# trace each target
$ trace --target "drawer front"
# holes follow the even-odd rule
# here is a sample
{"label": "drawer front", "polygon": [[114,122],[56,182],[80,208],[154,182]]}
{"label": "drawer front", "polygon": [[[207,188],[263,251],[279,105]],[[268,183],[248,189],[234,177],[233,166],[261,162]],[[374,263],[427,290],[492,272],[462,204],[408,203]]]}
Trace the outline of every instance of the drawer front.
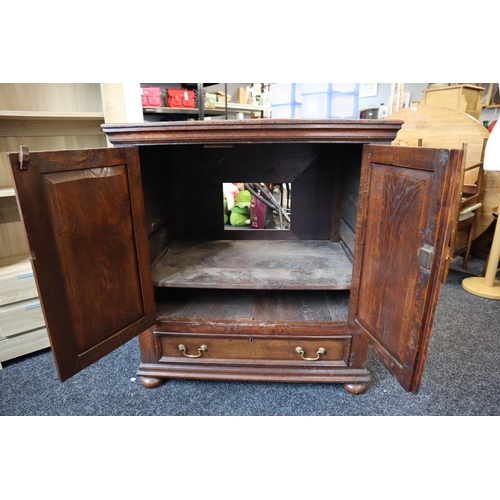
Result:
{"label": "drawer front", "polygon": [[29,259],[25,259],[19,263],[17,262],[11,265],[3,266],[0,269],[0,306],[34,298],[38,295],[33,273]]}
{"label": "drawer front", "polygon": [[46,328],[42,328],[5,339],[0,339],[0,362],[6,361],[33,352],[46,348],[50,346],[49,340]]}
{"label": "drawer front", "polygon": [[332,337],[273,337],[246,337],[201,335],[155,332],[161,345],[162,357],[159,362],[164,361],[168,362],[177,361],[206,363],[217,362],[247,363],[251,361],[269,363],[275,365],[283,364],[326,365],[344,367],[348,366],[351,346],[351,336],[347,335]]}
{"label": "drawer front", "polygon": [[0,307],[0,339],[11,337],[30,330],[41,328],[45,326],[42,310],[39,299],[34,299],[15,303]]}

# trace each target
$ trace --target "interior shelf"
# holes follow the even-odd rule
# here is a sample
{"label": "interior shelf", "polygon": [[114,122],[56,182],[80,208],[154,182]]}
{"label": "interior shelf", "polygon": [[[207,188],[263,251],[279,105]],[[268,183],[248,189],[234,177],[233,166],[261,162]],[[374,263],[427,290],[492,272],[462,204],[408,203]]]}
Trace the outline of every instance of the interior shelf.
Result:
{"label": "interior shelf", "polygon": [[339,243],[313,240],[305,241],[295,240],[258,241],[252,240],[217,240],[213,241],[182,241],[174,243],[153,268],[153,285],[160,287],[235,289],[304,290],[350,290],[352,273],[352,263]]}
{"label": "interior shelf", "polygon": [[228,324],[235,323],[242,327],[244,324],[271,323],[345,323],[348,317],[349,291],[303,290],[215,290],[199,289],[195,290],[162,288],[158,290],[155,298],[157,306],[157,316],[159,320],[178,322],[197,320],[224,322]]}

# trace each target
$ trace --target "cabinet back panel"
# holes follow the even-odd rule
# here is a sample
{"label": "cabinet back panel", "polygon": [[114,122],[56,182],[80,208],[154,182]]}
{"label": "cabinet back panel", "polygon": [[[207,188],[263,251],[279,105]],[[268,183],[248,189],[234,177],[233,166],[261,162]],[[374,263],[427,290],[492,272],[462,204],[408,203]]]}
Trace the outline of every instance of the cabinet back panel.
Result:
{"label": "cabinet back panel", "polygon": [[323,151],[301,174],[292,184],[292,202],[291,231],[301,239],[326,240],[330,239],[332,234],[332,225],[337,225],[339,218],[334,201],[335,183],[339,179],[340,171],[329,151]]}
{"label": "cabinet back panel", "polygon": [[[165,241],[206,238],[219,239],[312,239],[338,241],[341,213],[351,227],[355,227],[355,220],[357,209],[357,191],[359,187],[359,164],[362,146],[346,144],[238,144],[216,147],[196,145],[146,146],[140,148],[148,230],[150,235],[160,227],[165,227]],[[223,182],[243,182],[292,183],[292,216],[291,231],[278,231],[265,235],[256,230],[224,231],[222,202],[223,198],[222,187]],[[348,201],[342,201],[346,193]]]}

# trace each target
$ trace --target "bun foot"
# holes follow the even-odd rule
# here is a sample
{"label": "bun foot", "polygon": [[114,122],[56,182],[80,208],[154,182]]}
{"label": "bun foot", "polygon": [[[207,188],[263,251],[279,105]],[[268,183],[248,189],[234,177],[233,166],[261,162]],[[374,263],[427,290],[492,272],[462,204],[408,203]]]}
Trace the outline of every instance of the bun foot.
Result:
{"label": "bun foot", "polygon": [[155,388],[163,384],[165,379],[161,378],[153,377],[140,376],[140,383],[146,388],[150,389]]}
{"label": "bun foot", "polygon": [[367,388],[367,384],[365,383],[344,383],[343,386],[344,390],[345,390],[349,393],[354,395],[359,394],[361,394],[365,392]]}

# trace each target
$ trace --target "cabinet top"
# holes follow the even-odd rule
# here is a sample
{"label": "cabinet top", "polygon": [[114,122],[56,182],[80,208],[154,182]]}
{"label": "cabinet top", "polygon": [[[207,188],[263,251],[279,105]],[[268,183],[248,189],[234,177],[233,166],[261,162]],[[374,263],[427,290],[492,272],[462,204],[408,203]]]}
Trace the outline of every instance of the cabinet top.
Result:
{"label": "cabinet top", "polygon": [[403,123],[401,120],[377,120],[341,119],[317,120],[279,119],[254,119],[252,120],[228,120],[177,122],[148,122],[136,124],[103,124],[102,128],[111,143],[117,145],[199,144],[260,143],[278,142],[351,143],[389,143],[394,140]]}

